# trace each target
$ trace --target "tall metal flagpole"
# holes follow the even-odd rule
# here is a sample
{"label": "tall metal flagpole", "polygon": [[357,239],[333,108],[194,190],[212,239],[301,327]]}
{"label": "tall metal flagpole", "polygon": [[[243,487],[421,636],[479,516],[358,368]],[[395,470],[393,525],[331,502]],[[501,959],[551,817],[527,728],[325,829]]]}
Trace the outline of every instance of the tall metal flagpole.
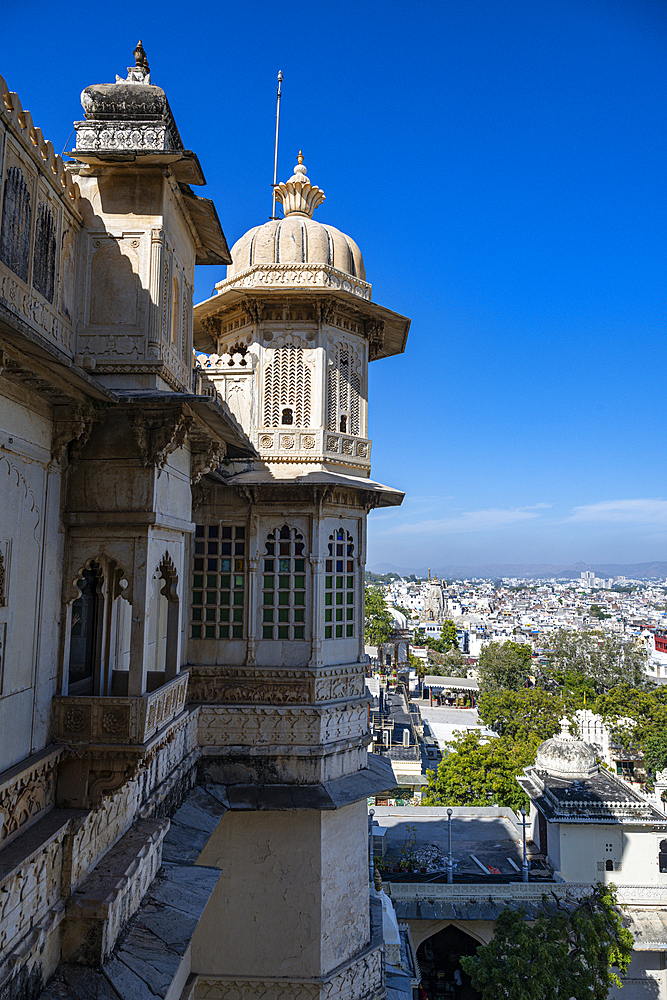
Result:
{"label": "tall metal flagpole", "polygon": [[283,79],[283,74],[280,70],[277,77],[278,82],[277,93],[277,103],[274,152],[274,161],[273,182],[272,187],[273,191],[271,219],[276,219],[276,198],[277,176],[278,152],[279,128],[280,113],[281,93],[281,86]]}

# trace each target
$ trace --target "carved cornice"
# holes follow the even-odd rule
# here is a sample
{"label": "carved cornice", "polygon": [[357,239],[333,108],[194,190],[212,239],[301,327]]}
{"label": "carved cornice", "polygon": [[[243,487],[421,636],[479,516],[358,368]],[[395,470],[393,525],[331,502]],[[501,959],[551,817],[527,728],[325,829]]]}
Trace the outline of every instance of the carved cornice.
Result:
{"label": "carved cornice", "polygon": [[70,464],[74,464],[80,456],[90,436],[95,418],[95,412],[92,407],[82,403],[76,403],[66,407],[60,406],[55,408],[54,415],[51,453],[53,463],[60,464],[68,456]]}
{"label": "carved cornice", "polygon": [[265,705],[310,704],[357,699],[364,696],[365,688],[363,668],[358,663],[317,669],[276,669],[246,666],[242,667],[191,666],[188,696],[190,701],[211,704],[260,704]]}

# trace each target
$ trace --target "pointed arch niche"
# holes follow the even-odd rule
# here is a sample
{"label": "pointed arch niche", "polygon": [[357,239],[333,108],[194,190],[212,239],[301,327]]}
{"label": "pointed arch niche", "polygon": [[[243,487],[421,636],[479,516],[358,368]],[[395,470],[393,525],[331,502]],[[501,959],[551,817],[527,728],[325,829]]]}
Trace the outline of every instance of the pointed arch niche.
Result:
{"label": "pointed arch niche", "polygon": [[175,566],[167,551],[163,557],[153,576],[151,592],[147,615],[146,667],[147,671],[147,690],[152,691],[177,675],[179,671],[180,605],[178,591],[178,574]]}
{"label": "pointed arch niche", "polygon": [[80,569],[75,580],[75,596],[68,606],[68,629],[66,687],[69,695],[110,695],[127,690],[127,674],[129,667],[131,612],[127,582],[123,569],[114,560],[101,557],[89,559]]}

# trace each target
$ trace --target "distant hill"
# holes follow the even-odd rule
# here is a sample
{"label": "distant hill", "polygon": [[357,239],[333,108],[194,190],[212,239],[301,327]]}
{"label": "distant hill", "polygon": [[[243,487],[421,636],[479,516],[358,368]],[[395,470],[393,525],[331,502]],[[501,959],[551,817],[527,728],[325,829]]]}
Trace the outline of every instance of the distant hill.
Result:
{"label": "distant hill", "polygon": [[[501,577],[534,578],[567,577],[573,579],[578,578],[582,572],[591,571],[601,577],[624,576],[631,579],[655,579],[667,577],[667,562],[656,561],[634,564],[588,564],[581,561],[569,566],[549,564],[489,564],[474,566],[451,565],[445,566],[431,566],[431,575],[449,579],[463,579],[473,577],[496,579]],[[380,574],[397,573],[404,577],[414,574],[423,577],[427,575],[428,567],[416,566],[406,568],[384,563],[368,568],[373,572]]]}

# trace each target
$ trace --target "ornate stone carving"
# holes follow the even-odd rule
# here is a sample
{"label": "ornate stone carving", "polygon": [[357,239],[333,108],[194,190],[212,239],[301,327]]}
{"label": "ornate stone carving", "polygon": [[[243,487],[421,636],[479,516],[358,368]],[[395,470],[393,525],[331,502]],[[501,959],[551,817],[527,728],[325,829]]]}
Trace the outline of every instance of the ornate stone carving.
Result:
{"label": "ornate stone carving", "polygon": [[339,441],[337,437],[330,435],[326,438],[326,450],[332,452],[338,452],[339,446]]}
{"label": "ornate stone carving", "polygon": [[57,748],[32,757],[17,767],[11,769],[0,776],[0,843],[9,842],[54,805],[55,792],[55,771],[57,763],[62,754],[62,748]]}
{"label": "ornate stone carving", "polygon": [[183,445],[190,429],[194,423],[194,417],[184,412],[164,408],[160,410],[143,411],[135,410],[131,422],[132,430],[139,449],[141,460],[144,466],[155,465],[159,468],[163,467],[169,455]]}
{"label": "ornate stone carving", "polygon": [[362,458],[366,458],[368,454],[368,444],[365,442],[357,442],[356,447],[356,455]]}
{"label": "ornate stone carving", "polygon": [[204,450],[193,452],[191,460],[191,473],[192,485],[197,484],[204,474],[213,470],[222,462],[226,454],[226,446],[224,443],[210,442]]}
{"label": "ornate stone carving", "polygon": [[271,449],[273,446],[273,436],[264,434],[260,436],[259,440],[259,444],[260,448],[267,450]]}
{"label": "ornate stone carving", "polygon": [[282,435],[280,440],[281,448],[288,450],[294,449],[295,440],[293,435]]}
{"label": "ornate stone carving", "polygon": [[342,444],[342,453],[348,455],[353,455],[353,441],[349,439],[343,439]]}
{"label": "ornate stone carving", "polygon": [[377,357],[384,341],[385,321],[380,319],[370,319],[365,321],[365,332],[369,342],[369,349],[370,361]]}
{"label": "ornate stone carving", "polygon": [[56,463],[61,463],[67,454],[68,446],[70,450],[70,459],[73,463],[78,459],[90,436],[94,420],[94,409],[81,403],[76,403],[67,408],[59,406],[54,415],[53,432],[51,450],[52,460]]}
{"label": "ornate stone carving", "polygon": [[365,300],[370,300],[370,284],[333,267],[322,263],[284,264],[276,264],[262,263],[248,268],[219,283],[216,289],[245,288],[268,286],[291,286],[304,287],[311,286],[345,291]]}
{"label": "ornate stone carving", "polygon": [[314,435],[302,435],[301,440],[301,444],[302,448],[306,450],[310,450],[314,449],[316,441]]}
{"label": "ornate stone carving", "polygon": [[199,725],[199,738],[202,746],[228,747],[235,746],[268,747],[275,751],[278,747],[313,746],[341,741],[358,740],[367,733],[366,706],[345,705],[320,708],[303,706],[298,708],[247,706],[232,707],[205,704],[200,708]]}

